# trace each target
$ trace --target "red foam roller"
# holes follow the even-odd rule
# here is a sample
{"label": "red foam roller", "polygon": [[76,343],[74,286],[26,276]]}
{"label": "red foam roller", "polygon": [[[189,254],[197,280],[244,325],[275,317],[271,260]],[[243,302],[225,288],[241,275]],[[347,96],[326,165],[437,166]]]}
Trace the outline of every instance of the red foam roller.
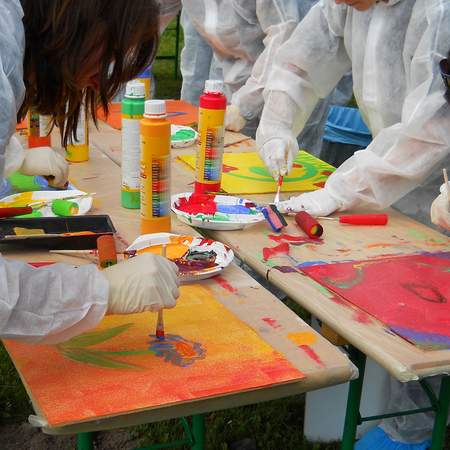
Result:
{"label": "red foam roller", "polygon": [[319,238],[323,233],[323,228],[317,220],[305,211],[300,211],[295,216],[295,220],[298,225],[309,237],[314,238]]}
{"label": "red foam roller", "polygon": [[353,214],[351,215],[345,215],[339,217],[339,222],[342,223],[357,225],[386,225],[388,221],[388,214]]}

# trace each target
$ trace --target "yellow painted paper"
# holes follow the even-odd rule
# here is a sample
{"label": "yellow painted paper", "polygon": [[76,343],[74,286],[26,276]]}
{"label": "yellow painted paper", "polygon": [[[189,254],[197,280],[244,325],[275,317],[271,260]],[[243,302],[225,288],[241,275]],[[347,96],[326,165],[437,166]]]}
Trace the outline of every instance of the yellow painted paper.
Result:
{"label": "yellow painted paper", "polygon": [[164,312],[166,340],[160,342],[155,339],[156,314],[146,313],[124,316],[109,316],[93,331],[56,346],[29,345],[6,340],[5,345],[40,412],[53,427],[146,409],[265,387],[299,380],[305,376],[280,354],[259,337],[255,331],[236,317],[215,299],[212,291],[201,285],[181,286],[181,295],[176,308]]}
{"label": "yellow painted paper", "polygon": [[[226,192],[232,194],[259,194],[276,192],[277,185],[256,152],[250,152],[246,153],[224,153],[223,168],[221,188]],[[284,178],[284,182],[282,188],[282,192],[302,191],[312,191],[323,187],[330,174],[335,170],[335,168],[304,151],[300,151],[294,162],[293,168],[289,175]],[[195,155],[178,156],[184,162],[194,170],[196,161]]]}

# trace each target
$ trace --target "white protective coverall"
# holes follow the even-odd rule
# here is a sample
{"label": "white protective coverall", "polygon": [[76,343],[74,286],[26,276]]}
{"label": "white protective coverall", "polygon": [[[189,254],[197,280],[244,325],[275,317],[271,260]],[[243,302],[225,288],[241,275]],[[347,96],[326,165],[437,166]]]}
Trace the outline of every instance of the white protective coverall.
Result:
{"label": "white protective coverall", "polygon": [[374,137],[367,149],[358,152],[344,163],[328,180],[323,190],[305,194],[281,205],[282,209],[305,209],[315,215],[327,215],[338,209],[344,210],[356,207],[384,208],[391,205],[422,183],[432,181],[436,184],[428,189],[430,197],[426,199],[415,191],[411,209],[414,216],[423,211],[419,219],[429,219],[429,208],[442,180],[440,172],[433,169],[449,166],[446,160],[450,150],[450,108],[444,97],[445,90],[440,74],[439,61],[446,56],[450,46],[450,4],[448,0],[392,0],[388,3],[378,3],[367,12],[359,12],[347,5],[336,5],[334,1],[326,0],[314,7],[279,51],[265,93],[266,102],[257,136],[257,145],[266,164],[273,164],[274,156],[270,149],[280,140],[293,146],[296,136],[302,129],[318,100],[328,95],[345,72],[351,69],[353,74],[354,94],[361,112]]}
{"label": "white protective coverall", "polygon": [[[247,123],[244,133],[254,136],[255,131],[264,103],[262,93],[276,54],[282,43],[286,41],[297,25],[318,0],[183,0],[183,7],[197,31],[211,46],[217,59],[221,64],[228,102],[237,107],[240,113]],[[320,152],[324,126],[327,118],[328,102],[323,102],[312,115],[299,140],[301,146],[317,156]],[[184,52],[181,67],[190,67],[202,62],[196,60],[194,55]]]}
{"label": "white protective coverall", "polygon": [[[282,155],[271,155],[271,145],[280,141],[291,146],[319,99],[327,96],[346,72],[352,70],[355,96],[361,112],[374,137],[367,149],[357,152],[332,174],[323,189],[296,197],[280,204],[280,209],[305,210],[316,216],[327,215],[335,211],[359,207],[386,208],[428,179],[438,180],[428,201],[420,200],[425,216],[429,217],[430,206],[442,181],[441,168],[449,165],[447,160],[450,150],[450,108],[444,97],[445,89],[440,75],[439,62],[446,56],[450,46],[450,0],[392,0],[378,3],[366,12],[360,12],[347,5],[337,5],[334,0],[324,0],[312,8],[277,54],[274,68],[266,85],[264,110],[257,134],[257,145],[267,165]],[[434,414],[420,414],[383,421],[381,426],[393,440],[406,443],[418,443],[430,438]],[[409,409],[413,406],[429,406],[429,402],[418,383],[401,383],[391,379],[390,407],[395,411]],[[440,381],[438,376],[431,381],[436,390]]]}
{"label": "white protective coverall", "polygon": [[[92,328],[108,313],[124,314],[175,306],[175,300],[178,295],[176,268],[171,262],[162,258],[149,260],[140,256],[100,272],[95,265],[90,264],[77,267],[66,264],[57,264],[36,269],[25,263],[0,258],[0,337],[39,343],[54,343],[61,342]],[[22,166],[22,162],[36,149],[26,152],[14,136],[16,116],[24,98],[25,88],[23,81],[23,62],[25,43],[24,29],[22,21],[23,11],[19,0],[0,0],[0,187],[5,186],[5,177]]]}

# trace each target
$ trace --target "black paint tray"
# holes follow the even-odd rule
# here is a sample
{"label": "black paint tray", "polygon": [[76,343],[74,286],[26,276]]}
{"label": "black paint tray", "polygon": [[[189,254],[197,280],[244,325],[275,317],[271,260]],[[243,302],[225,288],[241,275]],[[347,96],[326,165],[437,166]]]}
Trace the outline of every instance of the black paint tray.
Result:
{"label": "black paint tray", "polygon": [[[79,250],[90,249],[94,249],[97,247],[96,242],[98,237],[104,235],[113,235],[116,231],[109,215],[87,215],[85,216],[61,217],[31,218],[16,218],[0,219],[0,244],[29,249],[50,249],[54,250],[63,249]],[[25,235],[15,236],[14,227],[33,229],[40,229],[44,230],[45,234],[30,236]],[[93,234],[77,236],[65,236],[62,234],[69,233],[86,232],[87,231],[95,233]]]}

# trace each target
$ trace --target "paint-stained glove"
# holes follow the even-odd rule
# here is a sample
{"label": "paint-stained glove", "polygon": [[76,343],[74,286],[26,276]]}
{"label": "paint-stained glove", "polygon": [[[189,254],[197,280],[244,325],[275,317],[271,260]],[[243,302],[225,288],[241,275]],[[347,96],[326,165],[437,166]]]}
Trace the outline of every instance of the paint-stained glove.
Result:
{"label": "paint-stained glove", "polygon": [[106,277],[109,283],[109,301],[107,314],[129,314],[147,311],[158,311],[164,308],[173,308],[179,295],[178,282],[178,268],[174,263],[160,256],[148,253],[144,253],[101,271]]}
{"label": "paint-stained glove", "polygon": [[443,184],[440,189],[441,194],[434,200],[431,206],[431,221],[436,225],[444,229],[450,230],[450,206],[447,195],[447,188],[445,184]]}
{"label": "paint-stained glove", "polygon": [[231,131],[238,132],[243,129],[248,121],[241,115],[239,108],[235,105],[232,104],[227,106],[225,118],[225,128]]}
{"label": "paint-stained glove", "polygon": [[299,196],[293,197],[286,201],[281,202],[276,205],[281,212],[293,212],[306,211],[311,215],[316,217],[321,216],[327,216],[338,210],[341,206],[337,200],[325,189],[321,189],[316,191],[303,194]]}
{"label": "paint-stained glove", "polygon": [[259,149],[259,153],[262,159],[273,178],[277,181],[279,177],[287,174],[291,171],[294,159],[299,149],[297,141],[291,133],[287,131],[283,136],[280,132],[280,137],[274,138],[270,140]]}
{"label": "paint-stained glove", "polygon": [[56,187],[63,187],[66,183],[68,178],[69,166],[64,158],[50,147],[37,147],[26,152],[24,160],[19,170],[22,173],[26,175],[38,175],[53,178],[52,185]]}

